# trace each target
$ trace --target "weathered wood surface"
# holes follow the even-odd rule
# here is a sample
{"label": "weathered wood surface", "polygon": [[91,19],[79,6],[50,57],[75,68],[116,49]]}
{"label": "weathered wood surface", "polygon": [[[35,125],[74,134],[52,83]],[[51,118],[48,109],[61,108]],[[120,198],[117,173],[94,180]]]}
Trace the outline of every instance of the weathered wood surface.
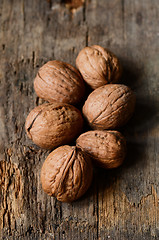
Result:
{"label": "weathered wood surface", "polygon": [[[71,1],[21,0],[0,0],[0,161],[0,230],[2,239],[97,239],[124,240],[159,239],[158,198],[157,194],[159,190],[159,161],[158,157],[159,149],[158,145],[159,131],[159,95],[159,6],[157,0],[146,0],[142,1],[134,0],[127,1],[123,0],[94,0],[86,1],[76,11],[67,4]],[[41,150],[32,143],[27,137],[24,130],[24,122],[29,111],[42,102],[37,97],[33,88],[33,80],[39,66],[50,59],[58,59],[74,64],[78,52],[84,45],[99,44],[110,49],[115,52],[122,62],[124,69],[122,82],[130,86],[137,94],[137,104],[134,116],[127,126],[121,130],[128,140],[128,154],[124,165],[116,170],[108,171],[95,169],[93,184],[87,194],[77,202],[70,204],[61,203],[43,193],[40,181],[40,168],[48,152]]]}

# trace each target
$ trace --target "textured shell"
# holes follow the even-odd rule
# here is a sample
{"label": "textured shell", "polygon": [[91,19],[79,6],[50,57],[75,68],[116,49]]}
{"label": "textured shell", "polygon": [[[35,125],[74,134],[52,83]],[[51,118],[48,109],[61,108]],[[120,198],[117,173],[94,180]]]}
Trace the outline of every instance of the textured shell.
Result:
{"label": "textured shell", "polygon": [[38,73],[34,81],[34,87],[36,92],[39,97],[44,99],[50,102],[62,102],[72,104],[74,104],[79,103],[84,94],[84,90],[85,88],[83,79],[78,70],[76,69],[71,65],[70,64],[59,61],[49,61],[39,69]]}
{"label": "textured shell", "polygon": [[80,51],[79,55],[77,57],[76,61],[76,65],[83,77],[83,78],[92,89],[95,89],[106,84],[111,83],[117,83],[119,80],[121,75],[122,69],[121,71],[121,66],[117,57],[111,52],[97,45],[95,45],[90,47],[86,47]]}
{"label": "textured shell", "polygon": [[115,129],[126,124],[132,115],[134,111],[135,103],[135,96],[131,89],[128,87],[124,85],[116,84],[110,84],[101,87],[93,91],[88,97],[83,107],[83,113],[90,125],[93,129]]}
{"label": "textured shell", "polygon": [[70,202],[75,200],[82,196],[86,192],[90,185],[92,180],[93,171],[92,164],[88,156],[85,156],[80,149],[66,145],[58,148],[51,152],[45,161],[42,167],[41,172],[41,180],[43,189],[48,195],[56,197],[59,201],[66,202]]}
{"label": "textured shell", "polygon": [[28,116],[26,120],[25,128],[28,135],[32,140],[34,143],[43,148],[50,149],[52,149],[60,145],[69,143],[70,142],[76,137],[78,136],[82,129],[83,121],[80,111],[73,106],[63,103],[56,103],[48,104],[50,103],[45,103],[33,109]]}
{"label": "textured shell", "polygon": [[77,146],[80,148],[92,158],[96,164],[104,168],[115,168],[121,165],[125,157],[126,153],[126,141],[124,137],[120,132],[116,131],[105,131],[95,130],[93,131],[89,131],[84,133],[79,136],[76,142]]}

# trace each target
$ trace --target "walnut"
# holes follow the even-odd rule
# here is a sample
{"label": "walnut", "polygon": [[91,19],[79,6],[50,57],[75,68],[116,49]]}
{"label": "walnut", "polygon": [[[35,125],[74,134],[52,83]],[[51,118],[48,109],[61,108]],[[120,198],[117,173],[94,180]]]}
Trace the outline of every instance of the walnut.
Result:
{"label": "walnut", "polygon": [[67,63],[54,60],[56,61],[50,61],[48,62],[40,68],[36,77],[34,81],[34,87],[36,92],[39,97],[44,99],[50,102],[62,102],[66,103],[73,104],[73,105],[79,103],[82,98],[84,94],[84,88],[85,90],[84,82],[81,75],[77,69],[76,69],[71,65]]}
{"label": "walnut", "polygon": [[128,119],[129,120],[133,113],[135,105],[135,96],[131,89],[128,87],[124,85],[116,84],[110,84],[101,87],[93,91],[88,97],[83,107],[83,113],[91,127],[94,129],[115,129],[120,127],[127,123]]}
{"label": "walnut", "polygon": [[111,83],[117,83],[119,80],[122,72],[120,63],[116,56],[111,52],[106,49],[102,48],[102,47],[97,45],[93,45],[93,46],[82,49],[77,57],[76,61],[76,65],[83,77],[83,78],[92,89],[95,89],[106,84]]}
{"label": "walnut", "polygon": [[83,124],[83,120],[80,111],[73,106],[68,104],[62,103],[45,103],[33,109],[29,114],[26,120],[25,128],[28,135],[32,140],[34,143],[43,148],[50,149],[52,149],[60,145],[69,143],[70,142],[76,137],[79,135],[82,129]]}
{"label": "walnut", "polygon": [[90,160],[81,150],[76,147],[72,147],[67,145],[57,148],[49,154],[42,167],[41,172],[41,180],[43,189],[48,195],[56,197],[59,201],[66,202],[72,202],[80,197],[86,192],[90,185],[92,180],[93,171],[92,164]]}
{"label": "walnut", "polygon": [[105,168],[115,168],[121,165],[125,157],[126,153],[126,141],[125,139],[120,132],[116,131],[109,131],[95,130],[93,131],[89,131],[84,133],[80,135],[76,141],[76,145],[80,148],[91,157],[98,166]]}

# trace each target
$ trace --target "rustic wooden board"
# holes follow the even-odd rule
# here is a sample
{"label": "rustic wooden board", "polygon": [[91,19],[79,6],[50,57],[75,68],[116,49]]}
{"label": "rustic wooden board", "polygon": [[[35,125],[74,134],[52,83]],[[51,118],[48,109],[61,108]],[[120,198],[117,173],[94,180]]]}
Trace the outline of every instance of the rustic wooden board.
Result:
{"label": "rustic wooden board", "polygon": [[[142,240],[159,239],[159,210],[158,206],[159,176],[158,148],[159,128],[159,100],[158,96],[159,90],[159,31],[158,27],[159,19],[159,8],[157,0],[126,0],[94,0],[86,1],[76,10],[69,6],[70,1],[10,0],[0,0],[0,6],[0,148],[0,235],[2,239],[69,239],[74,240],[79,239]],[[128,85],[137,93],[137,104],[134,116],[127,126],[121,130],[128,140],[128,153],[124,165],[118,169],[110,171],[95,169],[93,183],[89,191],[83,198],[72,204],[61,203],[43,193],[40,181],[40,168],[48,152],[41,150],[32,143],[27,137],[24,130],[24,125],[27,114],[34,107],[42,102],[36,95],[33,88],[33,79],[39,67],[45,62],[51,59],[59,59],[75,64],[75,59],[80,49],[87,45],[98,44],[108,48],[118,55],[124,67],[122,82]]]}

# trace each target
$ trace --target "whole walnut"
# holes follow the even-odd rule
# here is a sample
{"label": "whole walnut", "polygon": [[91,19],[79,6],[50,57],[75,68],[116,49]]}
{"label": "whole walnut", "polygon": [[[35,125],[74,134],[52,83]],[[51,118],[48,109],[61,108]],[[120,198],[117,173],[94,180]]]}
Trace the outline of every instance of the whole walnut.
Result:
{"label": "whole walnut", "polygon": [[80,134],[82,129],[83,124],[83,120],[80,111],[73,106],[68,104],[62,103],[45,103],[33,109],[29,114],[26,120],[26,124],[25,125],[26,131],[30,139],[37,145],[43,148],[50,149],[52,149],[60,145],[69,143],[70,142]]}
{"label": "whole walnut", "polygon": [[84,133],[80,135],[76,141],[76,145],[80,148],[92,158],[96,164],[104,168],[115,168],[121,165],[125,157],[126,153],[126,141],[125,139],[120,132],[116,131],[111,131],[95,130],[93,131],[89,131]]}
{"label": "whole walnut", "polygon": [[59,201],[66,202],[72,202],[80,197],[86,192],[90,185],[92,180],[93,170],[91,161],[89,157],[84,155],[82,151],[76,147],[73,147],[66,145],[58,148],[51,152],[46,159],[42,167],[41,172],[41,180],[43,189],[48,195],[56,197]]}
{"label": "whole walnut", "polygon": [[91,127],[94,129],[115,129],[120,127],[127,123],[127,122],[133,114],[135,106],[135,96],[131,89],[128,87],[124,85],[116,84],[110,84],[101,87],[93,91],[88,97],[83,107],[83,113]]}
{"label": "whole walnut", "polygon": [[113,53],[102,47],[97,45],[93,45],[93,46],[82,49],[77,57],[76,61],[76,65],[83,77],[83,78],[92,89],[95,89],[106,84],[111,83],[116,83],[119,81],[121,74],[122,70],[121,65],[118,59]]}
{"label": "whole walnut", "polygon": [[77,69],[76,69],[71,65],[67,63],[59,61],[53,60],[55,61],[50,61],[48,62],[40,68],[36,77],[34,81],[34,87],[36,92],[39,97],[44,99],[50,102],[62,102],[66,103],[73,104],[73,105],[79,103],[84,94],[85,86],[84,87],[84,82],[81,75]]}

